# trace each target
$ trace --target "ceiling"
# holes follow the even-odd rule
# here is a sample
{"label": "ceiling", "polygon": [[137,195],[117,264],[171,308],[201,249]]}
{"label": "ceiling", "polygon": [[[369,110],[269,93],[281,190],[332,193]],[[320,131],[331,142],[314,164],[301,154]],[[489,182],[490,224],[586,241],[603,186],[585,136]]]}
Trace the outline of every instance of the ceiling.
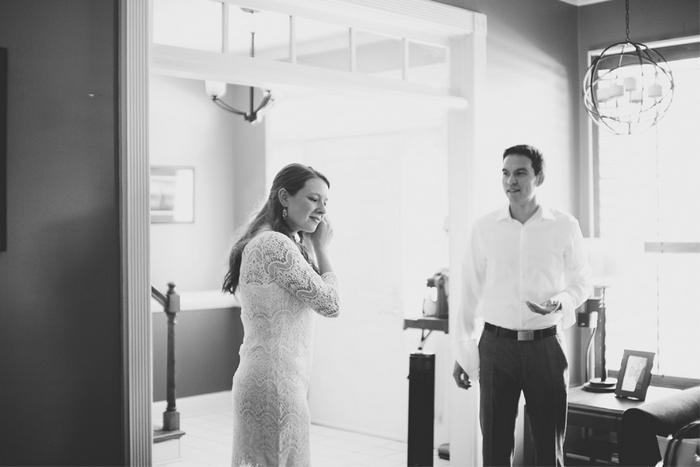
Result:
{"label": "ceiling", "polygon": [[582,6],[596,3],[600,3],[606,1],[610,1],[608,0],[560,0],[560,1],[577,6]]}

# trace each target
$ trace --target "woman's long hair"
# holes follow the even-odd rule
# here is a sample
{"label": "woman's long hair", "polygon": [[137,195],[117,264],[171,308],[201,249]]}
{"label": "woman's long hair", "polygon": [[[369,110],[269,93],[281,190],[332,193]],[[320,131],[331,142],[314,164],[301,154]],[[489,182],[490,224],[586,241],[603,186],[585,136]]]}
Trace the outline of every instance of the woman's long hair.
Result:
{"label": "woman's long hair", "polygon": [[[311,167],[294,163],[286,166],[275,177],[266,202],[262,209],[253,219],[232,248],[229,259],[229,269],[225,276],[222,289],[225,292],[234,293],[238,287],[240,278],[240,272],[243,250],[250,240],[257,235],[262,228],[269,226],[272,230],[289,236],[292,232],[282,216],[283,207],[279,200],[278,194],[280,189],[284,188],[290,196],[294,196],[305,184],[308,179],[320,178],[330,187],[328,179],[322,174]],[[318,269],[309,259],[308,253],[301,242],[297,243],[304,257],[318,273]],[[303,240],[303,233],[299,232],[300,240]]]}

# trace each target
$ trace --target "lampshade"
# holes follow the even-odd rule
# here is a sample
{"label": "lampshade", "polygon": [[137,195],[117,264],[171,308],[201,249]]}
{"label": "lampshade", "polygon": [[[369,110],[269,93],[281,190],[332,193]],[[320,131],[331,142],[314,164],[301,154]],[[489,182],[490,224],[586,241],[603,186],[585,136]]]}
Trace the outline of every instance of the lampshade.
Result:
{"label": "lampshade", "polygon": [[226,93],[227,89],[227,83],[223,82],[213,81],[205,81],[205,91],[207,95],[211,98],[219,98],[223,97]]}
{"label": "lampshade", "polygon": [[[260,123],[265,114],[268,112],[274,103],[275,99],[270,90],[263,90],[263,96],[257,108],[254,103],[255,93],[254,87],[249,86],[249,110],[245,111],[239,110],[221,100],[226,92],[227,83],[211,81],[205,81],[205,91],[215,104],[228,111],[244,117],[245,120],[254,125]],[[258,11],[248,8],[240,8],[246,13],[251,15],[251,29],[250,33],[251,39],[251,50],[250,54],[251,58],[255,58],[255,15]]]}

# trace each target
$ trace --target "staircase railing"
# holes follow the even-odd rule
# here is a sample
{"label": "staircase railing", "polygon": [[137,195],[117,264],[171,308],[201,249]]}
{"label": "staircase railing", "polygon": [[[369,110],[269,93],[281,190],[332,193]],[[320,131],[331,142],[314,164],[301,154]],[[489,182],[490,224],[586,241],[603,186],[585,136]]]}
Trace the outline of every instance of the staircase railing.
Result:
{"label": "staircase railing", "polygon": [[175,327],[177,314],[180,310],[180,297],[175,291],[175,284],[171,282],[168,285],[168,290],[165,295],[152,286],[151,291],[152,297],[162,305],[168,319],[167,340],[167,384],[166,393],[167,405],[166,410],[163,414],[163,424],[162,431],[180,431],[180,416],[176,406],[175,383]]}

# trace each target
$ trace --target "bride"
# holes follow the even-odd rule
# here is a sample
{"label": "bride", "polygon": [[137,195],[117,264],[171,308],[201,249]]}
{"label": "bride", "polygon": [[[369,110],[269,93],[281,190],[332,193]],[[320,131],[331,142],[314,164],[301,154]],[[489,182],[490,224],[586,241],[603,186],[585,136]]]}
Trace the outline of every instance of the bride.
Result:
{"label": "bride", "polygon": [[240,364],[233,378],[233,466],[310,466],[310,419],[307,401],[307,395],[311,368],[313,325],[316,314],[326,317],[339,316],[339,283],[332,269],[327,248],[334,232],[325,216],[329,183],[326,177],[312,168],[298,164],[290,164],[282,169],[274,179],[267,202],[234,245],[230,254],[229,270],[224,279],[223,290],[233,294],[238,290],[242,309],[241,316],[244,328],[244,339],[240,349]]}

